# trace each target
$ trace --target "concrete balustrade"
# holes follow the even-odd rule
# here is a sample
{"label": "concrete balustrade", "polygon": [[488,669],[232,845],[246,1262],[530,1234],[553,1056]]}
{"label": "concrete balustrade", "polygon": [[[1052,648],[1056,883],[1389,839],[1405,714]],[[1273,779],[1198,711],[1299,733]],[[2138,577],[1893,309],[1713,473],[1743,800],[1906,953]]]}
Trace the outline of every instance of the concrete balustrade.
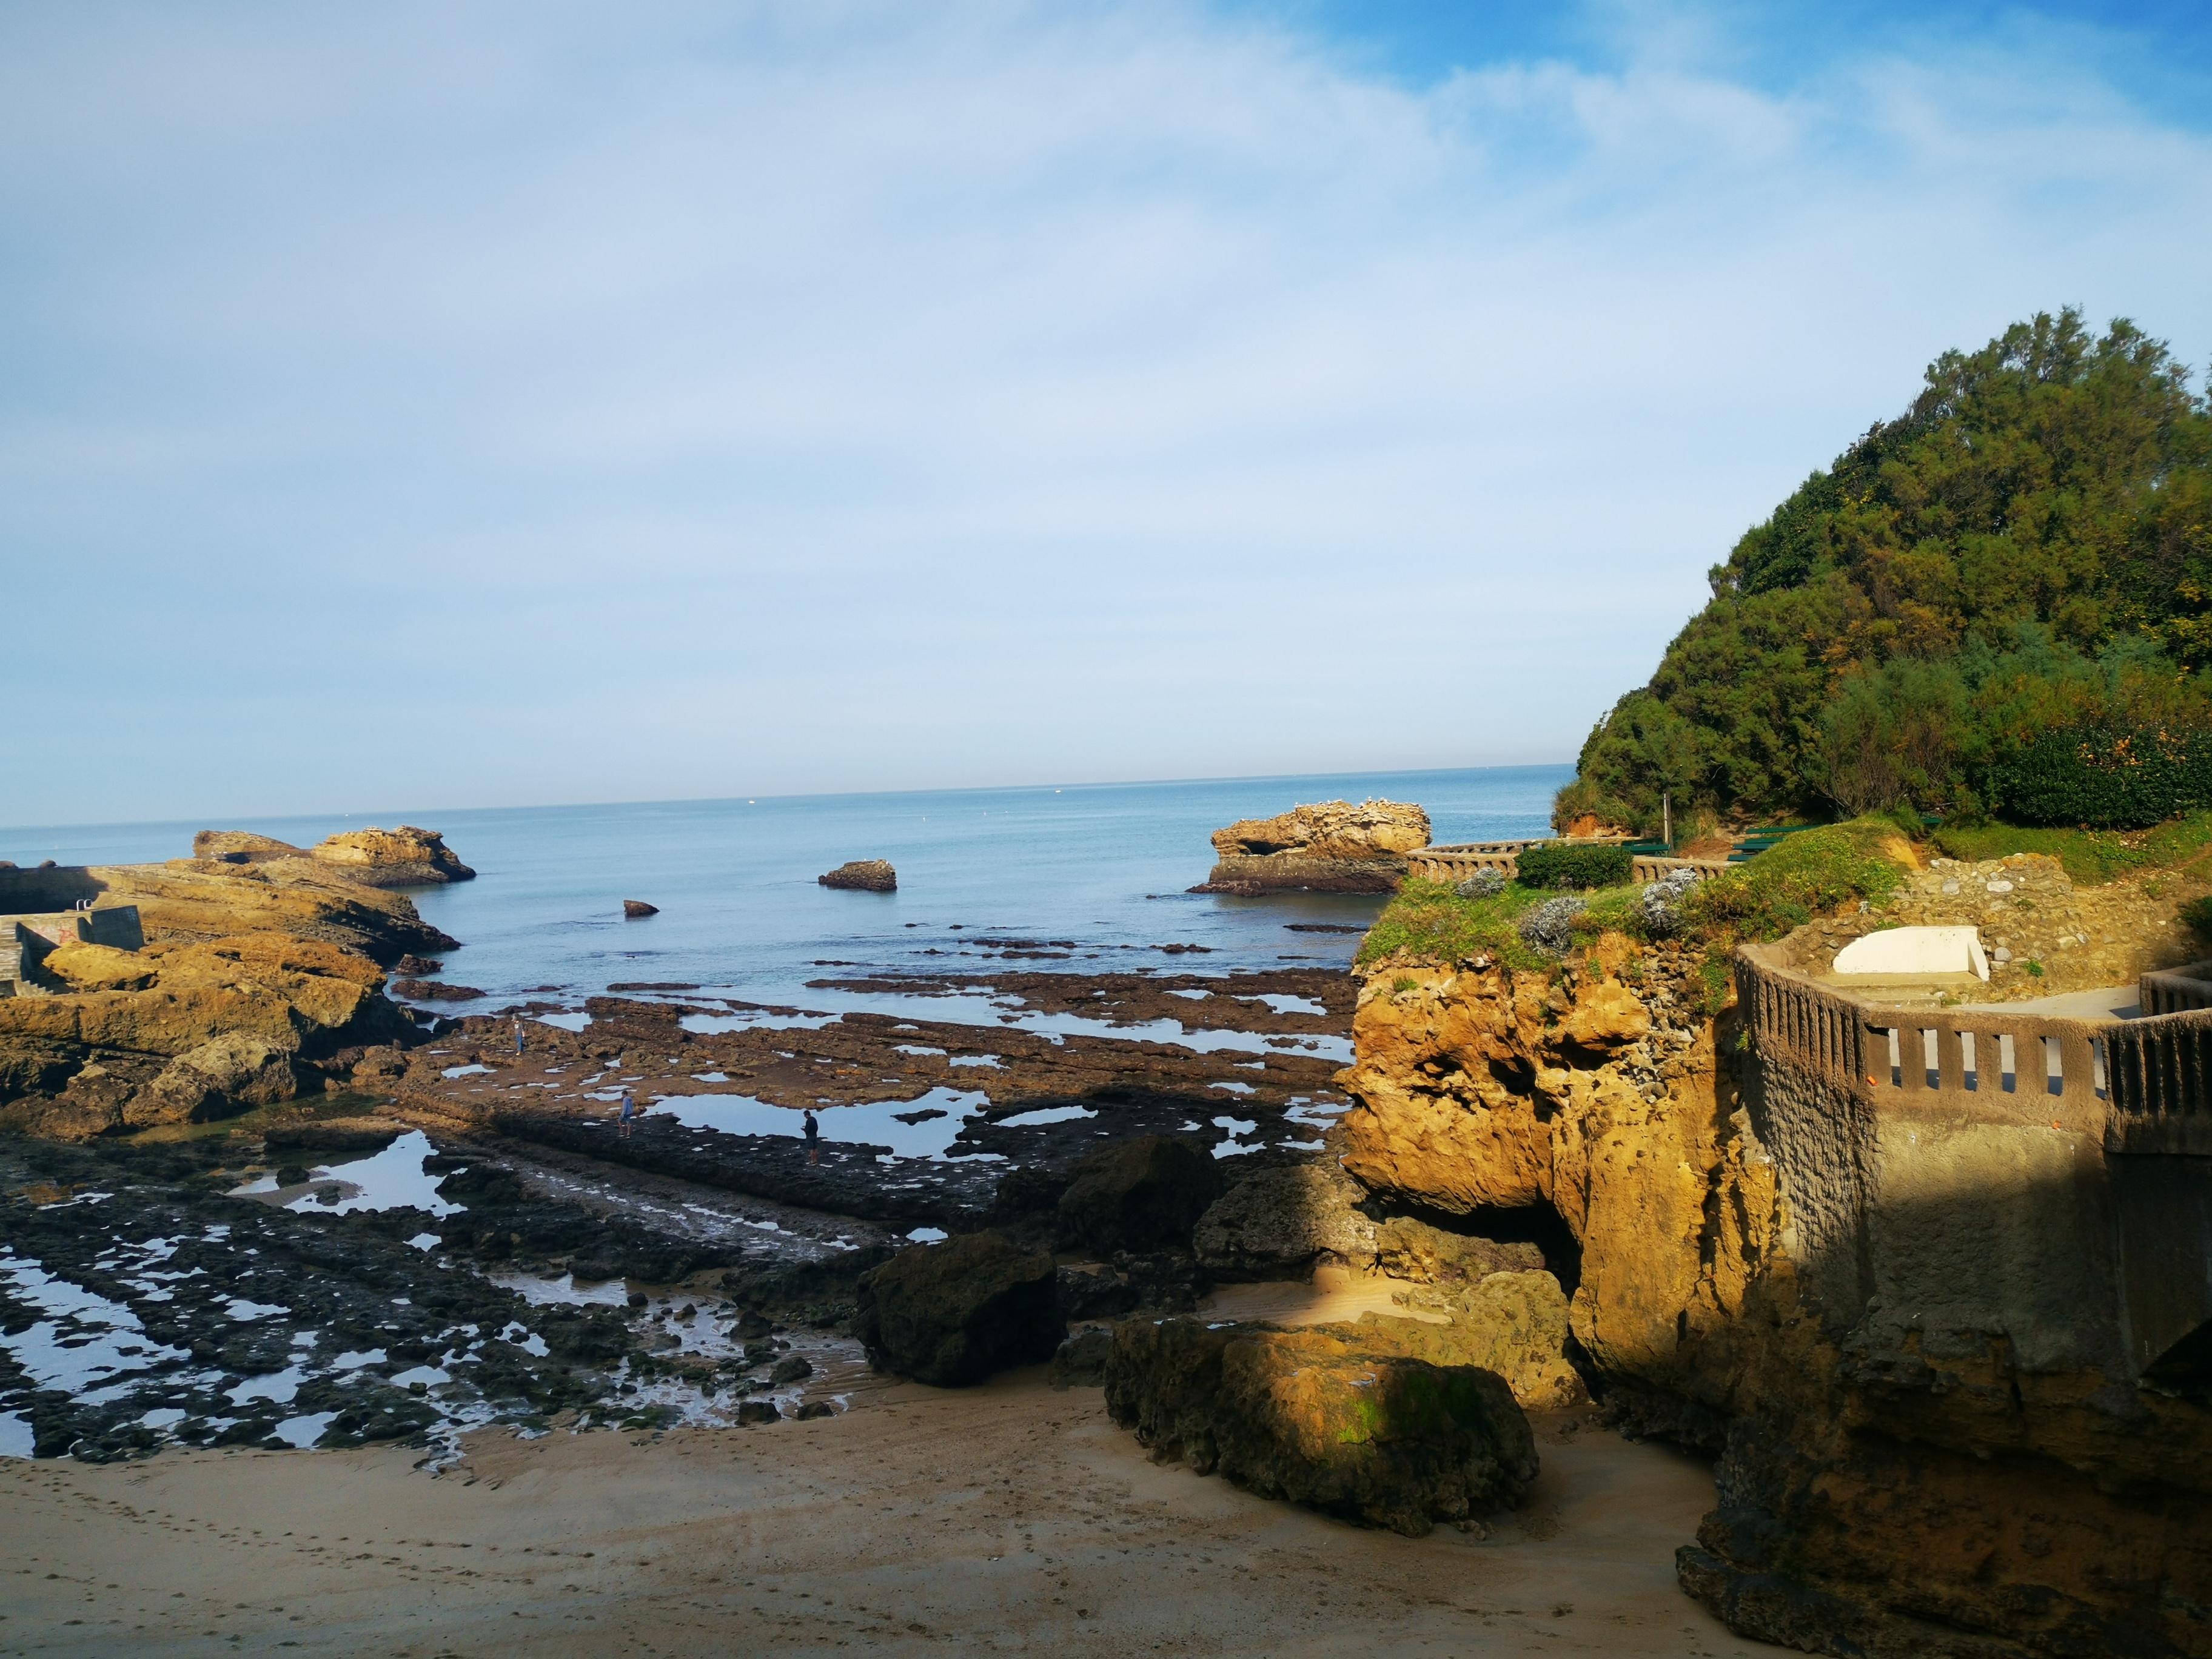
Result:
{"label": "concrete balustrade", "polygon": [[[1541,839],[1431,846],[1406,855],[1410,875],[1437,881],[1461,881],[1484,868],[1497,868],[1510,877],[1516,872],[1518,855],[1530,846],[1546,843]],[[1632,880],[1648,884],[1680,869],[1694,869],[1702,876],[1717,874],[1729,867],[1725,860],[1698,860],[1638,854],[1632,859]],[[1578,842],[1571,844],[1607,845],[1618,842]]]}

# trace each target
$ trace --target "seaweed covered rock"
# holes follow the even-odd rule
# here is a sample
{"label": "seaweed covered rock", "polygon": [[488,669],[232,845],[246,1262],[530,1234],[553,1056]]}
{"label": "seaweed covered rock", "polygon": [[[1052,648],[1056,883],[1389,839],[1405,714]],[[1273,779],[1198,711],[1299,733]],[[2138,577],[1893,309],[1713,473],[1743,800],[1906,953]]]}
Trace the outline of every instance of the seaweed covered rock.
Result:
{"label": "seaweed covered rock", "polygon": [[1237,1184],[1203,1213],[1194,1231],[1194,1249],[1201,1264],[1220,1278],[1255,1279],[1307,1275],[1323,1258],[1364,1267],[1374,1260],[1377,1226],[1359,1207],[1365,1191],[1332,1161],[1260,1170]]}
{"label": "seaweed covered rock", "polygon": [[1221,1473],[1239,1486],[1416,1537],[1440,1521],[1460,1522],[1515,1502],[1535,1479],[1539,1462],[1528,1423],[1505,1383],[1492,1372],[1471,1366],[1431,1364],[1328,1333],[1175,1319],[1117,1325],[1105,1375],[1108,1410],[1161,1461],[1186,1460],[1199,1474]]}
{"label": "seaweed covered rock", "polygon": [[1084,1158],[1058,1204],[1061,1237],[1066,1243],[1103,1252],[1188,1246],[1196,1224],[1221,1192],[1222,1176],[1218,1162],[1200,1144],[1176,1137],[1154,1135],[1115,1142]]}
{"label": "seaweed covered rock", "polygon": [[1049,1254],[1024,1250],[996,1232],[980,1232],[905,1250],[860,1279],[855,1325],[873,1367],[938,1386],[957,1386],[981,1381],[1000,1370],[1049,1360],[1066,1334],[1057,1300],[1055,1266]]}
{"label": "seaweed covered rock", "polygon": [[834,889],[886,892],[896,891],[897,883],[894,866],[886,860],[874,859],[849,861],[817,878],[817,884]]}

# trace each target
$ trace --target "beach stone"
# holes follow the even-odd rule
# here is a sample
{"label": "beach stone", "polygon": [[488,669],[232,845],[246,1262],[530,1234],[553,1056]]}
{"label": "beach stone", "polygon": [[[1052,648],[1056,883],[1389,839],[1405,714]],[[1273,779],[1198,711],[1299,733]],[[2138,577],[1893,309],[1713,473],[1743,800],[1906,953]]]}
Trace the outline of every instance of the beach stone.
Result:
{"label": "beach stone", "polygon": [[750,1400],[738,1403],[734,1419],[740,1426],[750,1426],[779,1421],[781,1418],[781,1411],[773,1401]]}
{"label": "beach stone", "polygon": [[896,878],[894,867],[887,860],[875,859],[849,861],[817,878],[818,884],[835,889],[888,892],[896,890]]}
{"label": "beach stone", "polygon": [[781,1385],[805,1379],[813,1375],[815,1369],[811,1362],[802,1355],[792,1354],[778,1361],[770,1371],[769,1381],[773,1385]]}
{"label": "beach stone", "polygon": [[1539,1462],[1529,1425],[1504,1380],[1477,1366],[1437,1365],[1371,1347],[1335,1334],[1172,1319],[1126,1321],[1115,1328],[1104,1382],[1109,1413],[1162,1461],[1185,1461],[1200,1474],[1217,1473],[1261,1495],[1287,1499],[1355,1522],[1419,1537],[1438,1521],[1459,1522],[1515,1502],[1535,1480]]}
{"label": "beach stone", "polygon": [[1374,1259],[1376,1224],[1358,1207],[1365,1200],[1365,1190],[1332,1161],[1259,1171],[1237,1184],[1205,1212],[1194,1230],[1193,1246],[1200,1262],[1219,1278],[1256,1279],[1308,1275],[1317,1261],[1325,1256],[1351,1265],[1365,1266]]}
{"label": "beach stone", "polygon": [[1055,1265],[1048,1253],[1023,1249],[999,1233],[986,1231],[907,1249],[860,1279],[854,1327],[874,1368],[948,1388],[980,1382],[1000,1370],[1048,1360],[1066,1333],[1057,1303]]}
{"label": "beach stone", "polygon": [[1047,1377],[1053,1389],[1063,1390],[1070,1387],[1094,1387],[1103,1385],[1112,1346],[1112,1328],[1101,1327],[1071,1334],[1054,1352]]}
{"label": "beach stone", "polygon": [[641,900],[626,899],[622,902],[625,916],[630,918],[641,918],[659,914],[659,907]]}
{"label": "beach stone", "polygon": [[1156,1135],[1134,1138],[1095,1150],[1080,1162],[1058,1206],[1061,1238],[1067,1243],[1103,1252],[1188,1246],[1198,1220],[1221,1192],[1223,1178],[1218,1162],[1199,1143],[1177,1137]]}

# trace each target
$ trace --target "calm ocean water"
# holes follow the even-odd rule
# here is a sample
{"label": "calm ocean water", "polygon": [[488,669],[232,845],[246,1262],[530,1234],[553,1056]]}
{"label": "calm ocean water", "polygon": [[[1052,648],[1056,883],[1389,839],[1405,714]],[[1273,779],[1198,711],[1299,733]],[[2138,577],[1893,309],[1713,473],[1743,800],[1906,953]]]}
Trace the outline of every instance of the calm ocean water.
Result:
{"label": "calm ocean water", "polygon": [[[1389,774],[264,819],[235,822],[0,830],[0,859],[70,864],[146,861],[186,855],[197,828],[246,828],[305,845],[337,830],[410,821],[440,831],[479,879],[411,894],[426,920],[465,943],[448,957],[448,977],[506,998],[544,986],[575,996],[623,981],[687,981],[754,1000],[827,1006],[806,979],[862,971],[938,971],[1001,963],[954,954],[964,933],[1076,941],[1079,953],[1063,963],[1004,963],[1095,971],[1153,965],[1200,972],[1348,963],[1357,935],[1289,932],[1289,922],[1367,923],[1379,899],[1303,894],[1255,901],[1184,893],[1211,869],[1210,832],[1233,819],[1276,813],[1300,802],[1382,796],[1424,805],[1442,842],[1544,833],[1553,793],[1572,775],[1563,765]],[[846,859],[888,857],[897,868],[901,889],[892,896],[830,890],[814,878]],[[1212,954],[1164,957],[1145,947],[1173,943],[1206,945]],[[625,897],[659,905],[659,915],[625,921]]]}

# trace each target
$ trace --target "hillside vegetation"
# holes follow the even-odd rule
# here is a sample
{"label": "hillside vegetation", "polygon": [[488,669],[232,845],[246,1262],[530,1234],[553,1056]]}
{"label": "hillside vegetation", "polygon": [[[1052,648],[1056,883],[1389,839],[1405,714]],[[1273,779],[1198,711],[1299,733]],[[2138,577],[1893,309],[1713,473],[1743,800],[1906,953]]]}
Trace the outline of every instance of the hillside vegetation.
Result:
{"label": "hillside vegetation", "polygon": [[2164,346],[2122,320],[2097,337],[2073,310],[2016,325],[1978,351],[1939,358],[1906,413],[1875,427],[1750,532],[1710,574],[1713,598],[1672,642],[1650,684],[1625,696],[1592,732],[1555,814],[1562,825],[1587,813],[1649,834],[1660,825],[1662,793],[1671,793],[1677,822],[1845,816],[1905,809],[1970,823],[1994,815],[2016,823],[2135,829],[2212,802],[2212,410]]}

